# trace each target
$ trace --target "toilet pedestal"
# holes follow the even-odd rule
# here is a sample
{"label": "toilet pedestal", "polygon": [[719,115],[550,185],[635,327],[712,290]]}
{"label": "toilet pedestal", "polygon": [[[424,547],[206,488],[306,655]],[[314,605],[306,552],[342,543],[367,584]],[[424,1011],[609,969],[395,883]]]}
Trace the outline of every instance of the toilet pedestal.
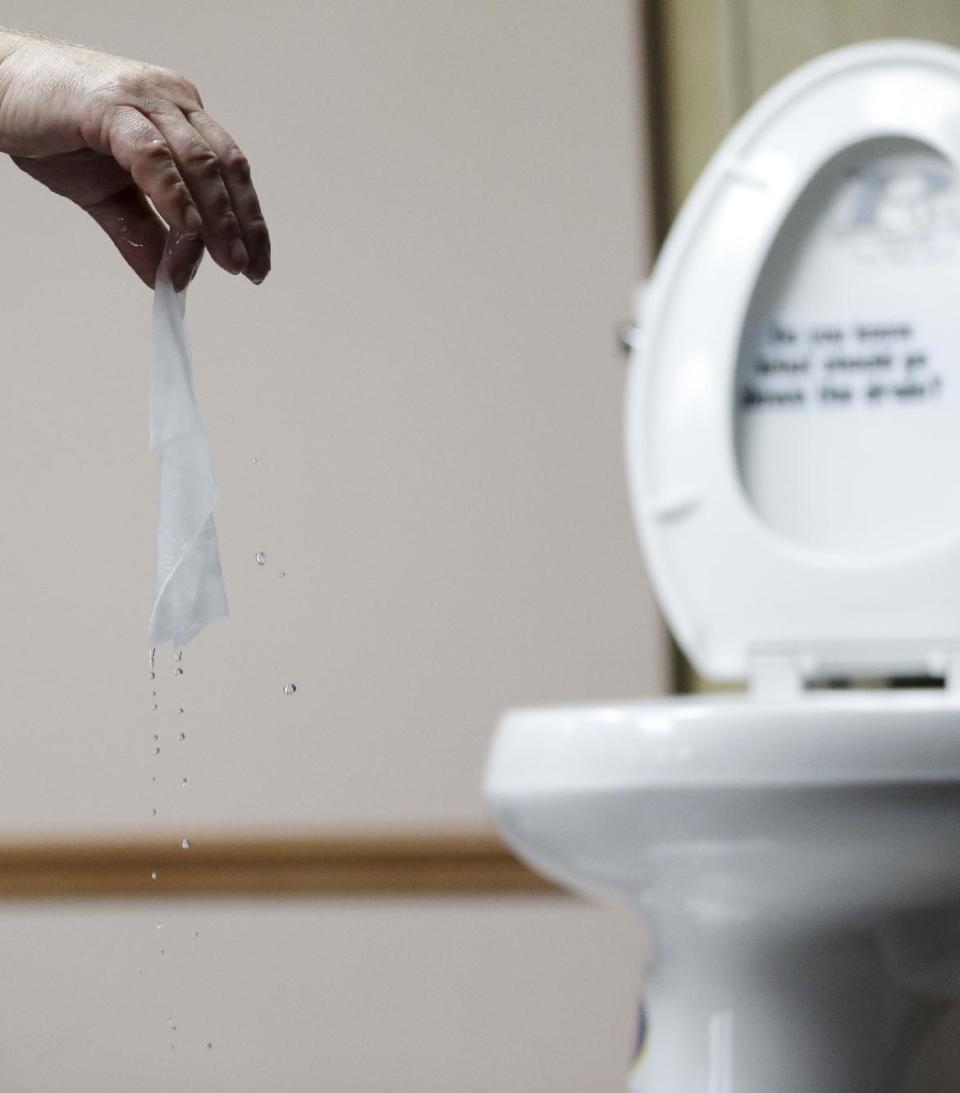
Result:
{"label": "toilet pedestal", "polygon": [[644,1007],[646,1041],[630,1078],[629,1093],[860,1093],[894,1093],[899,1090],[919,1041],[943,1012],[943,1002],[908,992],[890,978],[880,941],[874,933],[856,928],[827,934],[799,925],[791,938],[779,923],[774,937],[752,923],[710,922],[709,913],[697,917],[673,911],[653,917],[655,952],[648,979]]}

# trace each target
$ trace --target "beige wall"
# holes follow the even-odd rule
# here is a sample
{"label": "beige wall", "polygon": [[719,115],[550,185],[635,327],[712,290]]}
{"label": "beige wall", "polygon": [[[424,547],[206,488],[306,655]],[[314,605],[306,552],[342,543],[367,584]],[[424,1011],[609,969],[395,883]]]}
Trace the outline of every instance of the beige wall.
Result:
{"label": "beige wall", "polygon": [[401,901],[140,905],[0,907],[0,1088],[16,1093],[381,1093],[622,1093],[633,1046],[638,965],[634,931],[624,918],[571,902],[512,900],[479,907],[472,901]]}
{"label": "beige wall", "polygon": [[[10,167],[0,170],[4,391],[0,404],[0,499],[6,532],[0,563],[1,840],[104,835],[202,841],[208,832],[321,831],[414,824],[438,831],[486,823],[478,784],[494,719],[509,704],[645,695],[665,687],[665,646],[629,520],[620,459],[622,364],[613,337],[648,257],[633,2],[567,0],[240,2],[10,0],[3,20],[181,68],[250,154],[274,235],[275,273],[260,291],[206,268],[188,298],[198,386],[224,494],[217,515],[232,618],[188,648],[181,681],[161,653],[155,714],[144,668],[157,468],[147,449],[149,298],[90,222]],[[52,1093],[89,1089],[147,1093],[415,1089],[430,1093],[604,1093],[621,1088],[632,1041],[640,939],[628,917],[549,896],[536,900],[301,901],[0,904],[0,1088]]]}

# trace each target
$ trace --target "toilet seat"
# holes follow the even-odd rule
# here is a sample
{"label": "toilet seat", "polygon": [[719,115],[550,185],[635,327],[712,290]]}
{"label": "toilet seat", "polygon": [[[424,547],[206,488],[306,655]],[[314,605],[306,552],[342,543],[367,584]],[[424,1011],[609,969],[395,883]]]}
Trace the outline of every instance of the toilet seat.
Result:
{"label": "toilet seat", "polygon": [[[745,325],[765,263],[787,218],[813,179],[842,152],[877,141],[905,138],[937,153],[960,169],[960,51],[916,42],[884,41],[843,49],[805,66],[762,99],[733,130],[694,189],[672,231],[641,302],[640,330],[631,359],[626,412],[627,467],[633,510],[654,584],[675,636],[699,672],[713,679],[746,679],[768,664],[792,663],[798,676],[822,674],[950,674],[960,658],[960,528],[904,549],[875,552],[825,551],[794,541],[767,525],[747,497],[738,467],[734,423],[736,381]],[[955,478],[960,499],[960,461]]]}

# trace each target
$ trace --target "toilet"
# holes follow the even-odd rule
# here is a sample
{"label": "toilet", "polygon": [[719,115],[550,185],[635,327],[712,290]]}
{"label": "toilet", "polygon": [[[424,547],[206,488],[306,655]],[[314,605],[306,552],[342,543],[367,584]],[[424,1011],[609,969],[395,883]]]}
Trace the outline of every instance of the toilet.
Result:
{"label": "toilet", "polygon": [[730,133],[690,195],[638,300],[626,398],[626,454],[631,501],[649,573],[673,635],[700,675],[745,685],[741,692],[511,711],[500,722],[490,753],[484,788],[495,819],[514,850],[548,878],[595,899],[629,904],[642,914],[650,944],[631,1093],[891,1093],[908,1089],[917,1054],[960,997],[960,52],[928,43],[882,40],[817,58],[767,93]]}

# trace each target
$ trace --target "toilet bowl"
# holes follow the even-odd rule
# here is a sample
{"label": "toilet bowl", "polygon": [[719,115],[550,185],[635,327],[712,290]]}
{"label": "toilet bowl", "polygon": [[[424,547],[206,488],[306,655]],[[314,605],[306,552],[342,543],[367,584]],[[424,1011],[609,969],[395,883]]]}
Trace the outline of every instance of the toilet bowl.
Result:
{"label": "toilet bowl", "polygon": [[490,755],[485,788],[494,816],[514,849],[545,875],[594,898],[627,902],[644,915],[652,937],[633,1093],[890,1093],[904,1088],[914,1052],[960,992],[960,64],[960,54],[937,45],[895,41],[863,44],[819,58],[770,91],[728,136],[689,198],[640,297],[627,393],[627,459],[632,505],[651,577],[672,632],[695,667],[709,679],[743,681],[747,693],[514,711],[501,720]]}

